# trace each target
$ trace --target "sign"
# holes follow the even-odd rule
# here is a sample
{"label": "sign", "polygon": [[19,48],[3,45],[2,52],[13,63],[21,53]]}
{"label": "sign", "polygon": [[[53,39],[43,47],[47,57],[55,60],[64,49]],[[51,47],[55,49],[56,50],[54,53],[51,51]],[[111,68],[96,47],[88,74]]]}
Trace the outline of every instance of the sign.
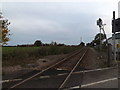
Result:
{"label": "sign", "polygon": [[113,23],[115,23],[115,32],[120,32],[120,18],[116,19],[115,18],[115,21],[112,20],[112,33],[114,33],[113,29],[114,31],[114,24]]}
{"label": "sign", "polygon": [[120,44],[117,44],[117,48],[120,48]]}
{"label": "sign", "polygon": [[118,39],[117,49],[118,48],[120,48],[120,39]]}

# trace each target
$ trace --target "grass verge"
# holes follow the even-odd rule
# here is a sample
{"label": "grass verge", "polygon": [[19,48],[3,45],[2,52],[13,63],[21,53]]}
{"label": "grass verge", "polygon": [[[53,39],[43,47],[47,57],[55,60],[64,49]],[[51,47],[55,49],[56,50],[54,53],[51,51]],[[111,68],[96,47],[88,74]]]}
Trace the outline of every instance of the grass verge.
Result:
{"label": "grass verge", "polygon": [[78,46],[42,46],[40,47],[2,47],[2,59],[3,67],[6,66],[10,66],[19,65],[23,66],[27,63],[30,62],[28,63],[32,63],[39,58],[44,56],[51,55],[66,54],[70,52],[74,51],[82,47]]}

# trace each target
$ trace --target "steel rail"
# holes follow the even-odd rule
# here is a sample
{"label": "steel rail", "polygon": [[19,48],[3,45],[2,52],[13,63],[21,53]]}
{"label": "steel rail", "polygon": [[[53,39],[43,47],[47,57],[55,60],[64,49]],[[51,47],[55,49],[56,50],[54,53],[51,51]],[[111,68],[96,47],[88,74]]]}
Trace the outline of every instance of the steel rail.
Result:
{"label": "steel rail", "polygon": [[63,88],[63,86],[64,86],[66,82],[72,74],[78,65],[81,61],[85,55],[87,53],[88,49],[83,53],[82,57],[80,57],[79,61],[78,61],[70,72],[67,76],[59,87],[59,89]]}
{"label": "steel rail", "polygon": [[[93,72],[107,70],[112,69],[116,69],[118,67],[111,67],[107,68],[101,68],[89,70],[86,70],[74,72],[71,74],[79,74],[84,72],[85,73]],[[19,81],[24,80],[20,78],[17,79],[9,79],[1,81],[0,82],[1,83],[5,83]],[[63,73],[61,74],[55,75],[57,76],[61,76],[69,74],[67,73]],[[45,78],[48,78],[46,75]],[[49,77],[53,77],[55,76],[51,76]],[[38,79],[37,77],[36,79]]]}
{"label": "steel rail", "polygon": [[73,55],[66,57],[68,58],[65,58],[62,60],[52,65],[41,71],[28,78],[27,78],[24,80],[12,86],[7,90],[9,90],[16,87],[20,85],[33,78],[37,76],[50,69],[63,62],[76,55],[85,48],[82,48],[81,50],[76,53],[72,54]]}
{"label": "steel rail", "polygon": [[[111,67],[107,68],[102,68],[89,70],[85,70],[73,72],[72,75],[79,74],[85,73],[83,74],[87,73],[100,71],[108,70],[112,69],[116,69],[118,67]],[[49,78],[57,76],[64,76],[70,74],[68,73],[61,73],[63,74],[59,74],[51,76],[42,76],[38,78]],[[38,79],[37,77],[36,79]]]}

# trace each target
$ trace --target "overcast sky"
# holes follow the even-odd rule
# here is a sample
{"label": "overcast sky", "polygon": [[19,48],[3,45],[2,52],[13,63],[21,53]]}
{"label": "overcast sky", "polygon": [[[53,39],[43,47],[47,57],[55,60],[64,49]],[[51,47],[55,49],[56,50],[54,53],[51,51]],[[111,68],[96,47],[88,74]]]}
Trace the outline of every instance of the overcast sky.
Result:
{"label": "overcast sky", "polygon": [[120,0],[83,0],[77,1],[79,0],[74,1],[70,0],[61,1],[59,0],[53,1],[48,2],[48,0],[45,0],[44,2],[40,0],[39,2],[36,0],[26,0],[26,2],[20,2],[20,0],[15,0],[17,1],[11,0],[4,0],[0,6],[2,9],[4,17],[8,19],[11,23],[9,27],[10,31],[10,33],[12,33],[11,37],[10,35],[11,41],[9,41],[8,45],[27,44],[31,44],[35,42],[35,40],[40,40],[44,43],[50,43],[51,41],[55,41],[59,43],[72,44],[78,44],[80,43],[80,39],[82,36],[82,41],[86,43],[91,42],[96,34],[99,33],[99,29],[97,25],[96,26],[96,21],[98,18],[102,18],[104,23],[108,25],[105,26],[105,30],[109,38],[111,35],[111,28],[112,12],[116,10],[116,16],[117,18],[118,8],[118,1]]}

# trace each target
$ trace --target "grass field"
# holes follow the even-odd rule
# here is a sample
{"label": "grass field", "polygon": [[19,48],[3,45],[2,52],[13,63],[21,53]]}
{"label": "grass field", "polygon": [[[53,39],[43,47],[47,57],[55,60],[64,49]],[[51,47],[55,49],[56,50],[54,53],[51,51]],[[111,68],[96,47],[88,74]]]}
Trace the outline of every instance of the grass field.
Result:
{"label": "grass field", "polygon": [[17,65],[21,64],[22,65],[23,63],[23,66],[25,62],[31,59],[33,59],[31,60],[35,59],[45,56],[50,55],[65,54],[66,54],[73,51],[77,50],[77,49],[82,47],[70,46],[43,46],[41,47],[2,47],[2,56],[3,66],[7,66],[6,65],[8,66],[15,65],[19,64]]}

